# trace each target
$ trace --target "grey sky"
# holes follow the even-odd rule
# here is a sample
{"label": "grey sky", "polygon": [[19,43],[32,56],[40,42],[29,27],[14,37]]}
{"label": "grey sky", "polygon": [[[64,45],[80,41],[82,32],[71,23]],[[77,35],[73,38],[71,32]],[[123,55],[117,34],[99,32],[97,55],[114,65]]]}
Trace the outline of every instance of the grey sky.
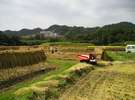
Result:
{"label": "grey sky", "polygon": [[9,29],[14,30],[18,30],[22,28],[33,28],[37,27],[46,28],[51,25],[55,24],[74,25],[90,27],[97,26],[124,21],[129,21],[135,23],[135,0],[0,0],[0,30],[5,30]]}

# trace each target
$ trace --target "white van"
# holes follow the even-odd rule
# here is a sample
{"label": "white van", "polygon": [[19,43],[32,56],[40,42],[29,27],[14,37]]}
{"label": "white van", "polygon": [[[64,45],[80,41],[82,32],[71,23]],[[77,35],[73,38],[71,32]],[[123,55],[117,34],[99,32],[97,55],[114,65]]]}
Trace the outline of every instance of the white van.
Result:
{"label": "white van", "polygon": [[126,48],[126,52],[129,53],[135,52],[135,45],[127,45]]}

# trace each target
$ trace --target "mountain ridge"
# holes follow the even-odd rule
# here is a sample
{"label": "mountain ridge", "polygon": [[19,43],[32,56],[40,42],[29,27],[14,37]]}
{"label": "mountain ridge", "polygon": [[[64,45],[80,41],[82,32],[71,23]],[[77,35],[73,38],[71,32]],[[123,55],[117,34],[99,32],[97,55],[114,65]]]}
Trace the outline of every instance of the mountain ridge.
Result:
{"label": "mountain ridge", "polygon": [[135,24],[134,24],[130,22],[118,22],[120,23],[116,23],[105,25],[101,27],[97,26],[98,27],[90,27],[76,26],[59,25],[55,24],[56,25],[52,25],[46,29],[39,28],[29,29],[25,28],[18,31],[6,30],[1,32],[5,33],[3,34],[14,35],[28,35],[40,33],[40,31],[49,31],[54,32],[60,34],[65,34],[63,35],[70,33],[70,32],[73,33],[73,31],[76,31],[76,35],[78,33],[84,33],[88,34],[93,32],[94,33],[97,29],[101,29],[103,28],[115,26],[117,27],[121,26],[123,27],[127,25],[133,28],[134,27],[135,29]]}

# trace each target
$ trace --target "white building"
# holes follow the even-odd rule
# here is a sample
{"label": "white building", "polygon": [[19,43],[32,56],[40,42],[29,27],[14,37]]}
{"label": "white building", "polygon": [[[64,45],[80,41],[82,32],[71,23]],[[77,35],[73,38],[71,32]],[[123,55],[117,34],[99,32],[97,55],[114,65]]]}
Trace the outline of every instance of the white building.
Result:
{"label": "white building", "polygon": [[60,36],[56,33],[54,33],[50,31],[41,31],[40,34],[44,37],[58,37]]}

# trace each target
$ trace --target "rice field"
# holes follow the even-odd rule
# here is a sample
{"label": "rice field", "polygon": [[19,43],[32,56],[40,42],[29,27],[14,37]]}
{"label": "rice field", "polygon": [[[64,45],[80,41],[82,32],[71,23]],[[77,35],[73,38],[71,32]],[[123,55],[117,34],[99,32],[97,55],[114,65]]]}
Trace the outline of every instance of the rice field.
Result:
{"label": "rice field", "polygon": [[134,100],[135,98],[135,64],[116,64],[118,65],[109,66],[106,68],[100,68],[91,72],[84,78],[78,82],[74,86],[69,89],[68,89],[60,96],[59,100]]}
{"label": "rice field", "polygon": [[135,53],[127,53],[124,51],[107,51],[106,50],[105,55],[107,58],[104,59],[108,59],[109,61],[109,59],[113,61],[126,61],[130,60],[134,61],[135,59]]}
{"label": "rice field", "polygon": [[15,99],[20,100],[29,100],[29,97],[33,97],[33,93],[34,91],[38,93],[40,92],[42,93],[43,91],[43,94],[45,90],[48,90],[48,87],[57,86],[58,80],[55,80],[59,77],[63,76],[62,73],[66,70],[71,67],[78,62],[74,61],[66,60],[61,61],[63,60],[52,59],[54,60],[47,60],[48,64],[51,65],[55,65],[55,68],[57,65],[57,69],[53,71],[47,73],[41,74],[43,75],[38,76],[34,79],[33,79],[20,83],[17,84],[10,89],[6,91],[2,92],[0,92],[0,100],[17,100]]}
{"label": "rice field", "polygon": [[[135,61],[134,63],[135,58],[134,54],[126,54],[124,51],[125,46],[94,46],[90,44],[86,43],[79,44],[80,43],[47,43],[39,46],[35,46],[7,47],[0,47],[0,78],[6,80],[13,78],[15,74],[15,76],[19,76],[46,68],[56,68],[50,72],[46,73],[42,73],[41,75],[36,76],[33,78],[23,82],[14,84],[11,88],[0,92],[0,100],[134,100],[135,98],[135,66]],[[105,49],[105,55],[109,61],[98,61],[98,65],[96,66],[84,63],[79,63],[79,59],[77,57],[78,54],[89,54],[95,50],[96,54],[101,55]],[[57,48],[57,52],[51,52],[49,47]],[[8,77],[3,77],[3,73],[8,73]]]}
{"label": "rice field", "polygon": [[51,67],[47,65],[46,61],[47,57],[44,50],[40,47],[38,46],[1,46],[0,49],[0,89],[8,88],[9,87],[19,82],[29,79],[30,77],[34,77],[36,74],[43,73],[44,70],[48,71],[52,69],[54,69],[54,67]]}

